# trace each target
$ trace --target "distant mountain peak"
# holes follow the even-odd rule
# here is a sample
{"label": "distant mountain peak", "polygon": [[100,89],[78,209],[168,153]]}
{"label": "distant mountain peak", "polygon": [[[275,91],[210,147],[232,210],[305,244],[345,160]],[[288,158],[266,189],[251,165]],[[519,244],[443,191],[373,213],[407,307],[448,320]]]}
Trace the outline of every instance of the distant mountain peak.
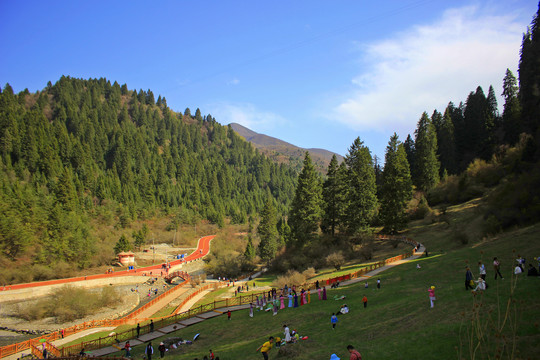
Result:
{"label": "distant mountain peak", "polygon": [[270,158],[280,163],[287,163],[299,170],[301,169],[305,152],[309,151],[312,160],[319,172],[325,175],[329,163],[333,155],[336,155],[339,163],[343,160],[342,156],[327,150],[318,148],[310,148],[308,149],[299,147],[274,137],[258,133],[244,126],[237,123],[230,123],[229,126],[239,135]]}

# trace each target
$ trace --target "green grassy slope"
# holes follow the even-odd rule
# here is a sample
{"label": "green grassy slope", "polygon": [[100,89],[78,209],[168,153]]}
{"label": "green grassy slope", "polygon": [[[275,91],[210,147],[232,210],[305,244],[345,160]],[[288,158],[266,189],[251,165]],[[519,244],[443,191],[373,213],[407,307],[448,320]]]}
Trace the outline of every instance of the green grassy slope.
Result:
{"label": "green grassy slope", "polygon": [[[369,280],[369,289],[365,290],[362,283],[328,291],[329,301],[320,301],[314,296],[311,304],[295,309],[284,309],[277,314],[255,312],[255,318],[249,318],[247,310],[234,312],[231,321],[221,316],[172,333],[163,338],[178,336],[188,339],[201,332],[201,337],[196,343],[167,353],[167,358],[184,359],[202,358],[210,348],[222,359],[252,359],[263,358],[254,350],[270,336],[280,336],[284,323],[310,339],[286,347],[287,355],[280,356],[275,348],[271,350],[270,358],[296,359],[329,359],[333,352],[342,358],[347,358],[346,345],[353,344],[362,354],[364,359],[449,359],[472,358],[466,333],[476,325],[487,336],[475,355],[476,359],[485,359],[491,356],[484,349],[496,350],[499,339],[492,335],[497,323],[503,321],[513,279],[511,275],[515,256],[519,253],[532,263],[532,258],[540,255],[540,243],[538,239],[540,224],[483,239],[479,236],[481,221],[476,207],[478,203],[474,201],[448,210],[448,223],[422,221],[411,225],[410,236],[424,243],[430,251],[430,256],[395,267],[380,274],[382,289],[375,289],[376,277]],[[540,278],[531,278],[523,274],[518,278],[503,334],[507,339],[515,338],[515,358],[536,358],[540,351],[540,332],[538,327]],[[474,296],[464,289],[465,267],[469,263],[474,274],[478,277],[477,260],[483,260],[486,264],[489,287],[484,296]],[[349,305],[351,312],[340,317],[335,332],[330,328],[330,314],[337,311],[344,301]],[[495,255],[501,260],[504,280],[494,281],[491,262]],[[457,225],[471,236],[469,245],[464,245],[452,238]],[[427,288],[432,285],[436,286],[437,301],[434,309],[430,309]],[[472,323],[469,319],[472,308],[480,309],[480,318]],[[134,347],[132,354],[137,358],[143,355],[144,345]],[[364,310],[361,299],[365,293],[368,298],[368,308]],[[332,301],[333,295],[346,295],[346,300]],[[415,268],[418,263],[422,269]]]}

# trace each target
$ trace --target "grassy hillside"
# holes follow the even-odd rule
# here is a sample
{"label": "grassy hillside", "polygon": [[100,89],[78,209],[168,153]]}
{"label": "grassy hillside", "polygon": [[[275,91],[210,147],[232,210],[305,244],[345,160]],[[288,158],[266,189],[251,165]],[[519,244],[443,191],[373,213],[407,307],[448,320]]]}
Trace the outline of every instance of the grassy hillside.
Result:
{"label": "grassy hillside", "polygon": [[[286,309],[273,316],[269,313],[255,313],[255,318],[249,318],[247,310],[234,313],[230,322],[224,315],[178,331],[163,338],[177,336],[188,339],[198,332],[202,337],[194,344],[168,353],[166,357],[181,359],[202,358],[210,348],[222,359],[248,359],[261,357],[254,350],[270,336],[280,336],[284,323],[310,339],[286,347],[280,356],[275,348],[271,351],[270,358],[298,359],[328,359],[333,352],[342,358],[347,358],[346,346],[351,343],[359,349],[365,359],[482,359],[493,358],[499,349],[503,358],[536,358],[540,348],[540,333],[537,319],[540,314],[538,295],[540,278],[531,278],[523,274],[517,278],[511,276],[516,254],[522,254],[531,264],[534,257],[540,256],[540,244],[537,240],[540,224],[509,231],[490,238],[480,238],[480,201],[474,200],[462,205],[448,208],[445,217],[423,220],[410,225],[409,235],[427,245],[430,256],[384,271],[380,276],[382,286],[379,291],[375,287],[376,278],[369,279],[370,288],[366,291],[361,283],[329,291],[329,301],[320,301],[314,296],[311,304],[295,309]],[[478,277],[477,260],[486,262],[488,289],[484,295],[475,296],[464,289],[465,267],[470,264],[474,275]],[[340,317],[336,331],[331,330],[330,317],[345,301],[352,311]],[[494,281],[491,262],[495,255],[501,260],[504,280]],[[430,309],[427,290],[431,285],[436,286],[437,301],[434,309]],[[134,347],[133,356],[142,356],[144,345]],[[482,334],[484,338],[474,354],[470,352],[477,346],[477,336],[472,334]],[[469,244],[463,244],[462,235],[455,237],[457,230],[468,235]],[[368,307],[364,310],[361,300],[364,293],[368,298]],[[346,296],[345,300],[333,301],[334,295]]]}

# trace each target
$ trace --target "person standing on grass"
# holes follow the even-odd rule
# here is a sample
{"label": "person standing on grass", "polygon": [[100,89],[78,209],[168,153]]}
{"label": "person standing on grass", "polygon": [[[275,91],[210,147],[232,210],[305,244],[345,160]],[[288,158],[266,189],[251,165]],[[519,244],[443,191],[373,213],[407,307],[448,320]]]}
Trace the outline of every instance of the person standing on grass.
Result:
{"label": "person standing on grass", "polygon": [[230,308],[227,312],[228,320],[232,319],[231,318],[231,313]]}
{"label": "person standing on grass", "polygon": [[364,294],[362,301],[365,309],[366,307],[367,309],[367,304],[368,300],[366,296]]}
{"label": "person standing on grass", "polygon": [[210,348],[209,353],[209,358],[210,360],[214,360],[215,358],[215,356],[212,350]]}
{"label": "person standing on grass", "polygon": [[381,285],[381,283],[380,279],[377,279],[377,289],[380,289]]}
{"label": "person standing on grass", "polygon": [[435,295],[435,286],[431,286],[430,289],[428,289],[429,296],[431,308],[435,307],[434,306],[434,301],[436,300]]}
{"label": "person standing on grass", "polygon": [[497,277],[498,274],[501,279],[504,279],[501,273],[500,272],[500,263],[497,258],[498,257],[494,257],[493,261],[493,265],[495,273],[495,279],[496,281]]}
{"label": "person standing on grass", "polygon": [[164,357],[166,348],[163,342],[160,342],[160,346],[159,344],[158,349],[160,353],[160,358],[163,358]]}
{"label": "person standing on grass", "polygon": [[149,342],[146,347],[145,352],[147,360],[151,360],[152,359],[153,349],[151,342]]}
{"label": "person standing on grass", "polygon": [[249,314],[250,317],[253,317],[253,303],[250,303],[250,307]]}
{"label": "person standing on grass", "polygon": [[479,261],[478,263],[479,269],[479,273],[481,278],[485,281],[486,277],[486,273],[485,266],[482,262],[483,261]]}
{"label": "person standing on grass", "polygon": [[348,345],[347,348],[350,354],[350,360],[362,360],[361,354],[351,345]]}
{"label": "person standing on grass", "polygon": [[258,352],[260,351],[263,356],[264,360],[268,360],[268,351],[272,348],[272,344],[274,340],[274,338],[273,337],[269,337],[269,340],[259,347],[257,348],[256,352]]}
{"label": "person standing on grass", "polygon": [[323,286],[323,291],[322,300],[327,300],[326,288],[327,287]]}
{"label": "person standing on grass", "polygon": [[466,273],[465,286],[466,292],[470,288],[471,290],[474,289],[472,285],[474,284],[473,279],[473,275],[469,267],[466,267]]}
{"label": "person standing on grass", "polygon": [[336,325],[338,321],[338,319],[336,315],[334,314],[336,313],[332,313],[331,319],[332,329],[335,330]]}

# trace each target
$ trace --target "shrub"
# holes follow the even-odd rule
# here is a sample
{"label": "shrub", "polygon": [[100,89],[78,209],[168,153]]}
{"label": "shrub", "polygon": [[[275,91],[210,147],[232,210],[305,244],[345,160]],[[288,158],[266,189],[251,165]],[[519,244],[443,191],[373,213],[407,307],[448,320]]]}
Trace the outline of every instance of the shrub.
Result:
{"label": "shrub", "polygon": [[44,265],[38,264],[36,264],[32,266],[31,272],[33,275],[33,280],[36,281],[42,281],[52,279],[55,277],[54,271],[50,268]]}
{"label": "shrub", "polygon": [[333,266],[336,270],[340,270],[342,265],[345,263],[345,259],[341,251],[339,252],[335,252],[330,254],[326,257],[326,261],[329,266]]}
{"label": "shrub", "polygon": [[316,274],[315,268],[311,267],[302,272],[302,275],[307,279],[314,277]]}
{"label": "shrub", "polygon": [[466,231],[456,228],[453,230],[453,237],[462,244],[465,245],[469,243],[469,237]]}
{"label": "shrub", "polygon": [[482,225],[483,234],[486,235],[494,235],[502,231],[502,227],[501,224],[495,215],[491,214],[490,213],[485,220]]}
{"label": "shrub", "polygon": [[305,276],[297,271],[293,270],[289,270],[284,276],[280,276],[274,281],[272,285],[278,288],[282,288],[286,285],[290,286],[294,285],[299,286],[305,283],[306,279]]}

